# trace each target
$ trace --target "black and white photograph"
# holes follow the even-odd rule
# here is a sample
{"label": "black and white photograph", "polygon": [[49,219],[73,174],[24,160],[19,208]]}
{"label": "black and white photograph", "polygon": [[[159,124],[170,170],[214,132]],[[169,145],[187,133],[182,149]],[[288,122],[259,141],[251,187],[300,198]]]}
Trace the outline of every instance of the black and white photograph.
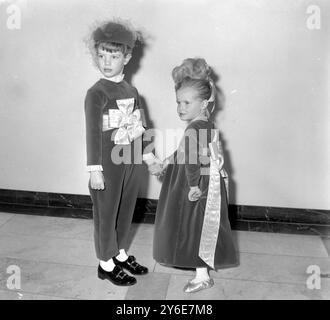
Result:
{"label": "black and white photograph", "polygon": [[112,300],[110,315],[125,318],[168,316],[184,317],[191,316],[208,317],[220,314],[215,304],[225,300],[277,301],[282,300],[330,300],[330,0],[0,0],[0,300]]}

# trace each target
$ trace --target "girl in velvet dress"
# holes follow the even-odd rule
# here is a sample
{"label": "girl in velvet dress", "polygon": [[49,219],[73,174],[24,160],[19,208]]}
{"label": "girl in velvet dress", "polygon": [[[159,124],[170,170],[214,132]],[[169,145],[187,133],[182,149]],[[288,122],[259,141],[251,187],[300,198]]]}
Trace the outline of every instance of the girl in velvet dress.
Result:
{"label": "girl in velvet dress", "polygon": [[152,169],[151,173],[158,175],[164,174],[163,183],[157,207],[153,247],[153,257],[158,263],[172,266],[196,269],[196,276],[184,286],[184,292],[194,292],[212,287],[214,282],[207,271],[237,265],[237,257],[228,217],[227,191],[225,179],[227,175],[223,168],[223,156],[218,132],[209,118],[214,106],[214,86],[210,76],[210,69],[204,59],[186,59],[182,64],[174,69],[172,74],[175,84],[177,103],[177,111],[180,119],[188,123],[184,136],[177,151],[165,160],[162,167]]}

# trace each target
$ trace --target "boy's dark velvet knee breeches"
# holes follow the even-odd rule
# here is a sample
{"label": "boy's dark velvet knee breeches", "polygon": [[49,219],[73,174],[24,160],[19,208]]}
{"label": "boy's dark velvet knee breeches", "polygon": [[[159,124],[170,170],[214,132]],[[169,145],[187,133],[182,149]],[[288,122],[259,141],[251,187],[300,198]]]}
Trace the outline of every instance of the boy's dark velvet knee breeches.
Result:
{"label": "boy's dark velvet knee breeches", "polygon": [[127,249],[128,243],[128,238],[139,188],[139,182],[137,178],[138,165],[134,164],[123,164],[117,165],[109,163],[103,167],[103,173],[105,181],[105,190],[92,190],[89,185],[90,192],[93,203],[94,235],[95,246],[97,258],[101,260],[106,261],[119,254],[119,249]]}

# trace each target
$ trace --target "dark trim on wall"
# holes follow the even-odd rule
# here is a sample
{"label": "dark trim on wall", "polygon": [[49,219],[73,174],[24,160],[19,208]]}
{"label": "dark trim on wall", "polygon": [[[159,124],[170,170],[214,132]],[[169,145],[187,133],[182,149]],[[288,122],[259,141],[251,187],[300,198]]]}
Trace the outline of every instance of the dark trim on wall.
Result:
{"label": "dark trim on wall", "polygon": [[[242,205],[229,205],[229,217],[233,229],[240,230],[293,233],[314,234],[330,236],[330,210],[322,210],[293,208],[273,207]],[[49,216],[89,219],[92,219],[92,203],[89,195],[70,194],[0,189],[0,211],[5,212]],[[138,198],[135,209],[133,221],[135,222],[154,223],[155,215],[158,200]]]}

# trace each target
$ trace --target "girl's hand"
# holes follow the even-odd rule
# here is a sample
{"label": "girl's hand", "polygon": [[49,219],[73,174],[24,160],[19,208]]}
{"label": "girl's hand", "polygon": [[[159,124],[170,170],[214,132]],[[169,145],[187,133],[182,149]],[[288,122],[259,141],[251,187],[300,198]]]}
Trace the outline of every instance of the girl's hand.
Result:
{"label": "girl's hand", "polygon": [[188,197],[189,201],[197,201],[200,197],[202,195],[202,191],[200,190],[198,186],[193,186],[195,187],[190,187],[190,192],[189,190]]}
{"label": "girl's hand", "polygon": [[158,176],[162,175],[163,171],[163,164],[160,162],[161,163],[155,162],[154,163],[148,166],[148,171],[153,175]]}
{"label": "girl's hand", "polygon": [[169,163],[169,161],[170,160],[166,159],[163,161],[155,157],[153,162],[152,163],[148,163],[148,170],[151,174],[156,176],[159,177],[163,175]]}
{"label": "girl's hand", "polygon": [[97,190],[104,190],[105,187],[104,182],[104,177],[102,171],[94,171],[90,172],[90,184],[92,189]]}

